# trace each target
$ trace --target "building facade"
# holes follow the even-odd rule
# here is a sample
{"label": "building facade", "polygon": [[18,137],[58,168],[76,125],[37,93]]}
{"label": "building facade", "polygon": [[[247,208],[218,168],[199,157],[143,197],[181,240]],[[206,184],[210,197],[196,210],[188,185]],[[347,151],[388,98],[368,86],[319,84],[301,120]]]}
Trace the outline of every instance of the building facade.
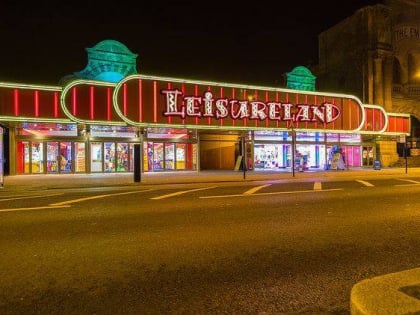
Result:
{"label": "building facade", "polygon": [[412,115],[412,138],[408,139],[412,154],[420,154],[420,150],[414,149],[420,147],[420,126],[419,122],[420,114],[420,2],[413,0],[384,0],[375,5],[365,7],[358,10],[352,15],[319,35],[319,64],[311,69],[317,77],[317,84],[319,89],[352,94],[360,98],[364,103],[381,105],[385,110],[400,113],[408,113]]}
{"label": "building facade", "polygon": [[[59,86],[46,86],[0,82],[0,121],[3,133],[2,146],[6,174],[29,174],[106,173],[132,172],[136,163],[134,151],[140,144],[141,152],[140,164],[142,172],[235,169],[241,166],[256,170],[275,169],[318,170],[370,166],[381,157],[377,148],[379,143],[384,148],[387,142],[394,150],[400,136],[410,136],[410,114],[389,112],[379,105],[364,104],[358,97],[348,94],[316,92],[309,86],[301,90],[180,79],[137,74],[133,65],[136,55],[131,53],[124,45],[115,41],[104,41],[87,51],[94,56],[95,62],[89,62],[85,70],[63,78]],[[303,73],[309,75],[310,83],[315,79],[309,71],[298,66],[292,78]]]}

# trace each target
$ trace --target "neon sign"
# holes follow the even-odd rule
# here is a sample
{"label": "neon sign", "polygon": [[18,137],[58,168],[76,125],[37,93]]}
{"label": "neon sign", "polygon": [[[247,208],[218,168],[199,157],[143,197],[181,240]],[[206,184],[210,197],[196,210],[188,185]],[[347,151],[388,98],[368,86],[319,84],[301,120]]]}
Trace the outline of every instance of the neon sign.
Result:
{"label": "neon sign", "polygon": [[318,121],[324,123],[331,123],[340,117],[340,109],[333,103],[325,102],[320,105],[300,104],[293,104],[289,102],[271,102],[253,101],[223,98],[218,98],[214,99],[212,92],[208,91],[204,92],[202,96],[186,96],[178,89],[161,90],[161,94],[163,94],[165,99],[165,110],[163,114],[166,116],[178,116],[182,118],[191,117],[210,117],[220,119],[229,117],[235,120],[240,119],[263,120],[267,119],[271,120],[301,122],[313,122]]}

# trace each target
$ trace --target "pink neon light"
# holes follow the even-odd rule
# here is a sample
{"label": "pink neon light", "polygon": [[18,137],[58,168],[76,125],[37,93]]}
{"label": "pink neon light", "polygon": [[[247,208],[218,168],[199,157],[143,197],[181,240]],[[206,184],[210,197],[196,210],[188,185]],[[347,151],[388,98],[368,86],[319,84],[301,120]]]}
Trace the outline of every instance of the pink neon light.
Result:
{"label": "pink neon light", "polygon": [[[306,93],[305,98],[305,103],[308,104],[308,96]],[[308,121],[305,121],[305,128],[308,128]]]}
{"label": "pink neon light", "polygon": [[[280,93],[276,92],[276,97],[275,95],[276,99],[276,102],[279,102],[279,94]],[[276,120],[276,127],[279,127],[279,122],[280,121]]]}
{"label": "pink neon light", "polygon": [[90,119],[93,120],[94,118],[94,87],[92,86],[91,85],[89,89],[90,103]]}
{"label": "pink neon light", "polygon": [[75,117],[77,115],[76,106],[76,100],[77,92],[76,87],[73,87],[72,90],[72,113]]}
{"label": "pink neon light", "polygon": [[139,80],[139,122],[142,122],[143,119],[142,114],[142,106],[143,108],[142,97],[143,92],[142,89],[142,80]]}
{"label": "pink neon light", "polygon": [[14,114],[15,116],[19,116],[19,96],[18,89],[14,89]]}
{"label": "pink neon light", "polygon": [[[265,96],[265,101],[268,102],[269,100],[269,95],[268,91],[266,91]],[[268,127],[269,123],[268,117],[266,117],[265,122],[266,127]]]}
{"label": "pink neon light", "polygon": [[[289,93],[286,93],[286,103],[289,103]],[[289,122],[290,121],[286,121],[286,128],[289,128],[290,127]]]}
{"label": "pink neon light", "polygon": [[[232,88],[232,99],[235,99],[236,98],[235,93],[235,88]],[[232,120],[232,126],[235,126],[235,120]]]}
{"label": "pink neon light", "polygon": [[[317,102],[317,95],[315,95],[314,98],[314,105],[318,105]],[[317,128],[318,122],[319,121],[315,121],[314,125],[315,127],[316,128]]]}
{"label": "pink neon light", "polygon": [[39,91],[37,90],[34,91],[34,95],[35,111],[35,117],[39,117]]}
{"label": "pink neon light", "polygon": [[[211,125],[211,117],[208,117],[207,120],[207,124],[210,125]],[[207,88],[208,89],[206,90],[211,92],[211,88],[209,85]],[[196,117],[196,125],[198,121]]]}
{"label": "pink neon light", "polygon": [[[295,103],[298,104],[299,104],[299,94],[296,93],[295,96]],[[295,128],[299,128],[299,123],[297,120],[296,123]]]}
{"label": "pink neon light", "polygon": [[154,112],[153,121],[155,123],[157,123],[157,81],[153,81],[153,85],[154,91],[153,96],[153,108]]}
{"label": "pink neon light", "polygon": [[[171,116],[167,116],[168,122],[168,123],[172,123],[172,117]],[[172,87],[172,85],[169,81],[167,85],[168,89],[171,89]]]}
{"label": "pink neon light", "polygon": [[[198,86],[196,85],[194,85],[194,96],[198,96],[199,94],[198,90]],[[198,117],[195,117],[195,124],[198,125]]]}
{"label": "pink neon light", "polygon": [[[255,89],[254,94],[254,98],[256,102],[258,99],[258,93]],[[255,127],[258,127],[258,120],[255,120]]]}
{"label": "pink neon light", "polygon": [[125,116],[127,112],[127,85],[126,82],[123,86],[123,112]]}
{"label": "pink neon light", "polygon": [[111,103],[112,105],[111,96],[111,88],[108,87],[107,90],[107,120],[110,121],[111,121]]}
{"label": "pink neon light", "polygon": [[348,116],[349,129],[353,128],[352,127],[351,120],[352,114],[352,110],[351,112],[352,107],[350,105],[350,99],[347,99],[347,106],[349,115]]}
{"label": "pink neon light", "polygon": [[[243,99],[246,100],[247,100],[247,90],[244,89],[243,92]],[[243,125],[246,126],[247,126],[247,118],[244,118],[243,121]]]}
{"label": "pink neon light", "polygon": [[[326,98],[324,95],[323,100],[323,102],[326,102]],[[326,123],[324,121],[323,125],[325,129],[326,127]],[[334,127],[333,128],[334,130]]]}
{"label": "pink neon light", "polygon": [[54,92],[54,117],[57,118],[58,116],[58,92]]}
{"label": "pink neon light", "polygon": [[[185,94],[185,85],[186,84],[182,83],[181,88],[182,93]],[[185,124],[185,118],[182,118],[182,124]],[[182,105],[185,106],[185,102],[183,100]]]}
{"label": "pink neon light", "polygon": [[381,124],[381,128],[379,129],[382,129],[384,125],[384,119],[382,118],[384,118],[381,112],[379,112],[379,123]]}
{"label": "pink neon light", "polygon": [[[220,87],[219,92],[219,97],[222,98],[223,98],[223,87]],[[220,126],[223,126],[223,119],[224,118],[220,119]]]}
{"label": "pink neon light", "polygon": [[376,131],[375,118],[377,110],[375,109],[373,109],[372,112],[372,130],[375,131]]}

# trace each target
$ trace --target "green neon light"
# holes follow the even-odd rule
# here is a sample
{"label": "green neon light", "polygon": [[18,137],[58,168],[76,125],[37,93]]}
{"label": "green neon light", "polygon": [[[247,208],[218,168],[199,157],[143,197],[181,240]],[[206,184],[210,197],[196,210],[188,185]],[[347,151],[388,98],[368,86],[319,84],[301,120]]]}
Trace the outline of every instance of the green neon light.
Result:
{"label": "green neon light", "polygon": [[0,82],[0,87],[10,88],[27,89],[36,90],[51,91],[60,92],[62,91],[62,87],[54,86],[33,85],[27,84],[10,83],[6,82]]}
{"label": "green neon light", "polygon": [[74,122],[68,119],[59,119],[49,118],[45,118],[35,117],[37,118],[31,117],[25,117],[7,116],[0,116],[0,120],[12,121],[21,122],[40,122],[38,123],[45,122],[64,123],[69,124]]}
{"label": "green neon light", "polygon": [[91,48],[86,48],[88,55],[88,63],[84,70],[74,73],[77,78],[109,82],[115,83],[129,75],[137,73],[136,66],[136,59],[138,55],[133,53],[123,44],[114,40],[105,40],[100,42]]}
{"label": "green neon light", "polygon": [[286,83],[287,88],[296,89],[294,90],[311,91],[315,91],[315,81],[316,77],[313,75],[309,69],[303,66],[297,66],[290,72],[286,74],[287,78],[287,85]]}

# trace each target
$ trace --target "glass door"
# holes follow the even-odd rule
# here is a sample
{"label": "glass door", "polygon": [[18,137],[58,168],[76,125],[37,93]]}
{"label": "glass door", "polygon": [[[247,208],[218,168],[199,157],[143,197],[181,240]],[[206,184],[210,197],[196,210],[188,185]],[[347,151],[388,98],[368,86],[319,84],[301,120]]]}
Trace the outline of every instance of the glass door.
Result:
{"label": "glass door", "polygon": [[58,142],[47,142],[47,173],[58,173],[58,158],[59,156],[58,151],[59,153],[58,146]]}
{"label": "glass door", "polygon": [[362,160],[363,166],[373,166],[374,155],[373,148],[372,146],[363,146],[362,153]]}
{"label": "glass door", "polygon": [[60,163],[60,172],[63,173],[68,173],[72,172],[72,147],[71,142],[60,142],[60,153],[59,157]]}
{"label": "glass door", "polygon": [[129,148],[128,143],[117,143],[117,171],[120,172],[128,172],[129,170]]}
{"label": "glass door", "polygon": [[85,157],[86,159],[85,143],[83,142],[75,142],[74,146],[75,156],[75,172],[79,173],[80,172],[85,172],[86,170],[86,164]]}
{"label": "glass door", "polygon": [[102,143],[100,142],[92,142],[90,147],[91,149],[91,171],[94,172],[102,172]]}
{"label": "glass door", "polygon": [[115,143],[113,142],[105,142],[104,145],[104,153],[105,151],[104,160],[104,172],[115,172],[115,154],[116,156],[115,147]]}
{"label": "glass door", "polygon": [[32,142],[31,149],[31,162],[32,168],[31,172],[34,173],[44,173],[43,166],[44,161],[43,156],[43,143],[41,142]]}
{"label": "glass door", "polygon": [[184,143],[177,143],[176,146],[176,169],[184,170],[186,167],[186,144]]}
{"label": "glass door", "polygon": [[165,143],[165,169],[169,170],[173,170],[175,166],[174,143]]}
{"label": "glass door", "polygon": [[153,143],[153,170],[163,170],[164,168],[164,163],[163,165],[164,160],[164,156],[163,143]]}

